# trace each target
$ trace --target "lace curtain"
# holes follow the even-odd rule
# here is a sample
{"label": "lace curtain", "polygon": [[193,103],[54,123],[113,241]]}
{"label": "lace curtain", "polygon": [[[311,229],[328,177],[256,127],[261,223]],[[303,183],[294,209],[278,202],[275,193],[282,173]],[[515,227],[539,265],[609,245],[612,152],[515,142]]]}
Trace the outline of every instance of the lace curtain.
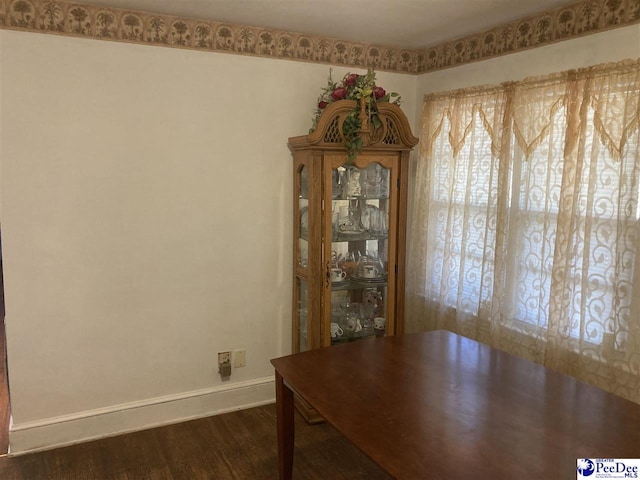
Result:
{"label": "lace curtain", "polygon": [[477,88],[426,96],[423,104],[420,151],[415,182],[408,255],[406,331],[447,329],[537,362],[639,403],[640,393],[640,61],[627,61],[486,88]]}

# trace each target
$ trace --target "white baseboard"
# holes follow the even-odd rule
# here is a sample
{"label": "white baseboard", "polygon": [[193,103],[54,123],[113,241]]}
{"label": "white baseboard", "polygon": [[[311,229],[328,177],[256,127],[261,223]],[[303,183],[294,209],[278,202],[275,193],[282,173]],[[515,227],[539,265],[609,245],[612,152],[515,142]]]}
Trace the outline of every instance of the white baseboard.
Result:
{"label": "white baseboard", "polygon": [[9,456],[15,456],[84,442],[131,432],[257,406],[275,402],[275,382],[272,376],[249,381],[135,402],[58,417],[16,425],[12,423],[9,430]]}

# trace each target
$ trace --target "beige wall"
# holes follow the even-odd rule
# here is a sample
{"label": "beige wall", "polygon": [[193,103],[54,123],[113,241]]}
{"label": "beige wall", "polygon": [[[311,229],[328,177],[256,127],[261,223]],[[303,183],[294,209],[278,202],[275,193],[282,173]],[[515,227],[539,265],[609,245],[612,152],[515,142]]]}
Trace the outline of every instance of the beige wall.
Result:
{"label": "beige wall", "polygon": [[[271,359],[290,352],[292,162],[286,138],[308,132],[316,99],[330,71],[322,65],[7,31],[1,31],[1,195],[10,381],[13,419],[11,438],[13,453],[274,400]],[[379,84],[402,94],[409,117],[415,116],[415,76],[379,73]],[[246,347],[247,367],[234,370],[231,379],[223,383],[217,373],[216,352]],[[334,78],[341,78],[347,70],[335,68]]]}

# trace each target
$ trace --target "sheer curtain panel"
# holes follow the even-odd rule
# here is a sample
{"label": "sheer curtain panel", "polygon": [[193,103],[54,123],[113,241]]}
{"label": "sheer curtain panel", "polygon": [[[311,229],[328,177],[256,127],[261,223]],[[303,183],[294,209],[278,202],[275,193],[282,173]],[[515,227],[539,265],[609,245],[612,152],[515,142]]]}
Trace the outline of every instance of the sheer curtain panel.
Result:
{"label": "sheer curtain panel", "polygon": [[495,86],[475,88],[426,96],[423,104],[420,147],[410,228],[407,285],[407,332],[445,328],[556,369],[640,404],[640,61],[626,61]]}

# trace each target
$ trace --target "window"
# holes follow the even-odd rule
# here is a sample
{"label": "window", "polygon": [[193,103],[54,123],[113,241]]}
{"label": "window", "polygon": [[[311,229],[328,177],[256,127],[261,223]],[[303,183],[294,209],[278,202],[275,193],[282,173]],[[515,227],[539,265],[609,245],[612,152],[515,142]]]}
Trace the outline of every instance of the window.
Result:
{"label": "window", "polygon": [[640,346],[640,273],[637,258],[640,253],[640,62],[622,63],[557,74],[541,79],[427,96],[424,103],[420,158],[418,162],[410,240],[407,307],[409,314],[424,317],[425,328],[448,328],[571,373],[579,372],[582,377],[630,398],[640,397],[633,383],[640,381],[640,363],[635,352]]}

